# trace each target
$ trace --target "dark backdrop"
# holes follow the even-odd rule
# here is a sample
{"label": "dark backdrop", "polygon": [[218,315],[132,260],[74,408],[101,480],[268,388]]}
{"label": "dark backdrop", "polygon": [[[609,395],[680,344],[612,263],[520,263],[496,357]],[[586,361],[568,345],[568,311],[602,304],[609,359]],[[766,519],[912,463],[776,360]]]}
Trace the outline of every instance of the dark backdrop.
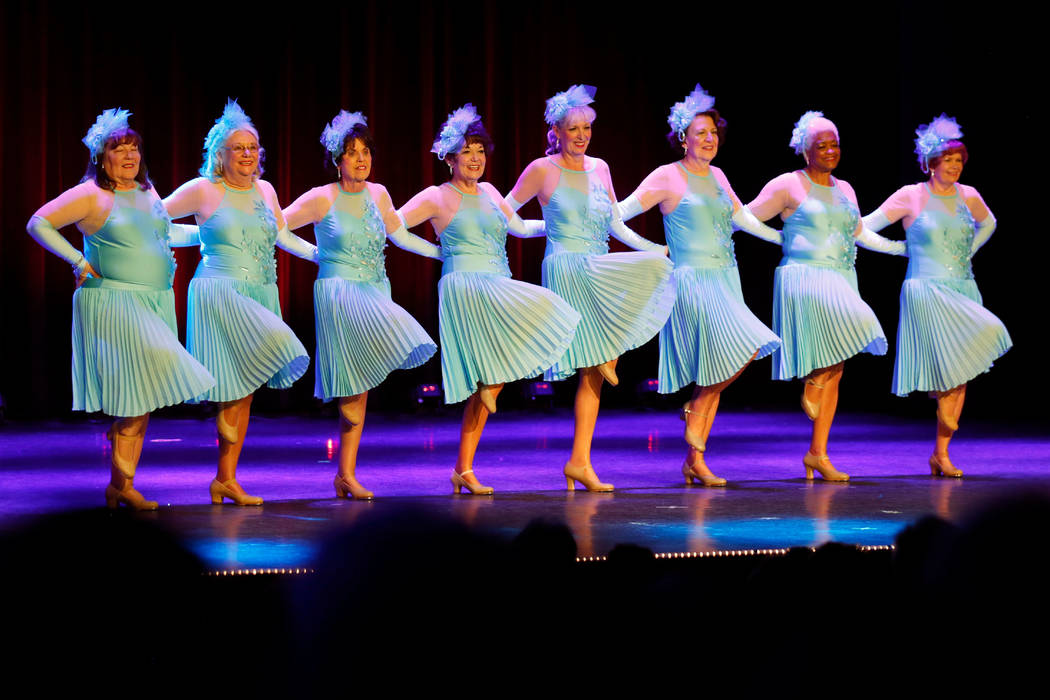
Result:
{"label": "dark backdrop", "polygon": [[[820,109],[839,124],[845,154],[837,174],[854,184],[865,214],[900,186],[922,178],[911,152],[914,127],[944,111],[959,118],[972,157],[962,180],[979,188],[999,220],[998,233],[976,259],[974,268],[988,307],[1003,319],[1016,342],[1013,350],[971,387],[969,414],[1029,417],[1048,387],[1036,355],[1042,347],[1042,263],[1046,250],[1033,178],[1043,136],[1028,101],[1042,80],[1035,23],[1001,2],[972,16],[957,15],[958,4],[917,11],[892,2],[771,10],[758,5],[644,5],[629,15],[598,4],[540,2],[511,5],[396,2],[282,3],[278,14],[250,5],[220,10],[202,3],[76,5],[51,2],[5,4],[0,12],[0,166],[0,389],[9,415],[29,417],[68,414],[71,275],[66,265],[41,249],[24,233],[25,222],[38,206],[79,181],[88,155],[79,140],[100,110],[121,105],[134,113],[131,123],[143,136],[150,173],[162,197],[197,173],[203,138],[228,96],[237,98],[258,127],[267,152],[266,173],[285,205],[307,189],[330,180],[318,139],[323,126],[341,108],[366,112],[377,143],[373,180],[386,184],[397,206],[448,172],[428,151],[436,130],[450,110],[469,100],[477,105],[497,144],[486,178],[507,193],[523,167],[545,148],[544,99],[576,82],[598,86],[592,154],[608,160],[621,199],[654,167],[676,158],[664,140],[668,108],[699,82],[714,95],[730,127],[717,161],[746,203],[768,179],[802,164],[787,146],[793,122],[807,109]],[[847,409],[908,413],[932,409],[924,399],[897,400],[888,394],[893,351],[885,358],[860,357],[847,364],[842,405]],[[395,297],[436,337],[436,264],[391,247],[386,255]],[[860,251],[857,265],[862,294],[874,308],[893,343],[906,260]],[[312,289],[315,267],[278,251],[279,284],[285,317],[307,347],[313,349]],[[747,302],[768,323],[777,248],[739,232],[736,247]],[[792,406],[799,385],[769,382],[769,362],[752,367],[726,397],[726,406]],[[632,384],[656,373],[656,341],[621,361],[622,389],[608,393],[608,402],[633,403]],[[403,406],[414,383],[441,379],[437,357],[421,369],[395,374],[371,402],[380,407]],[[514,276],[538,283],[544,242],[511,240],[508,249]],[[264,398],[264,405],[283,410],[313,410],[312,371],[294,389]],[[199,255],[185,248],[177,253],[176,299],[183,334],[186,291]],[[663,240],[659,213],[651,212],[632,224],[643,236]],[[532,202],[521,214],[538,218],[539,206]],[[79,245],[79,234],[71,227],[64,233]],[[565,401],[575,385],[558,389]],[[902,238],[899,225],[885,233]]]}

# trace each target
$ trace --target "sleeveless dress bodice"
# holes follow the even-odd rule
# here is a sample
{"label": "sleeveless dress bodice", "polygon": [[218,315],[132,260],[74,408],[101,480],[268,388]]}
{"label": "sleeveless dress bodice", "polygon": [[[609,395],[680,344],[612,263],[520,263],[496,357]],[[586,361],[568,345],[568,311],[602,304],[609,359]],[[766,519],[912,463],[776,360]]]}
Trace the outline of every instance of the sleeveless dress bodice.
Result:
{"label": "sleeveless dress bodice", "polygon": [[314,226],[315,236],[319,251],[319,269],[318,278],[341,278],[349,280],[382,284],[387,282],[385,263],[386,228],[379,210],[367,188],[358,193],[347,193],[339,186],[337,197],[326,215]]}
{"label": "sleeveless dress bodice", "polygon": [[239,279],[258,284],[274,284],[276,280],[276,262],[274,256],[274,248],[278,231],[274,214],[255,185],[248,190],[236,190],[223,183],[225,191],[221,204],[210,217],[200,225],[201,251],[202,259],[195,276]]}
{"label": "sleeveless dress bodice", "polygon": [[88,286],[108,286],[117,283],[158,290],[171,288],[176,265],[169,243],[170,220],[160,199],[151,192],[136,188],[132,190],[115,190],[112,209],[105,223],[96,233],[84,237],[84,254],[91,266],[101,275],[101,279],[88,280]]}
{"label": "sleeveless dress bodice", "polygon": [[564,252],[584,253],[600,255],[608,252],[608,233],[611,220],[613,203],[604,185],[597,176],[595,167],[585,171],[569,170],[551,161],[560,171],[559,182],[549,201],[542,209],[547,239],[546,256]]}
{"label": "sleeveless dress bodice", "polygon": [[909,263],[906,278],[939,278],[974,279],[970,260],[976,223],[964,200],[958,193],[947,196],[933,194],[924,183],[930,198],[918,216],[906,232]]}
{"label": "sleeveless dress bodice", "polygon": [[485,193],[467,194],[448,184],[463,197],[455,214],[440,235],[440,240],[443,263],[443,275],[458,271],[489,272],[509,277],[510,271],[506,252],[507,218]]}
{"label": "sleeveless dress bodice", "polygon": [[780,265],[798,263],[852,269],[856,258],[856,246],[853,234],[860,219],[859,210],[845,195],[838,186],[825,186],[810,182],[810,188],[805,199],[783,224],[783,244],[784,258]]}
{"label": "sleeveless dress bodice", "polygon": [[673,211],[664,216],[665,235],[674,267],[720,268],[736,266],[732,237],[733,230],[731,221],[732,203],[728,195],[718,184],[713,175],[700,176],[689,172],[678,163],[678,167],[687,175],[687,188],[680,201]]}

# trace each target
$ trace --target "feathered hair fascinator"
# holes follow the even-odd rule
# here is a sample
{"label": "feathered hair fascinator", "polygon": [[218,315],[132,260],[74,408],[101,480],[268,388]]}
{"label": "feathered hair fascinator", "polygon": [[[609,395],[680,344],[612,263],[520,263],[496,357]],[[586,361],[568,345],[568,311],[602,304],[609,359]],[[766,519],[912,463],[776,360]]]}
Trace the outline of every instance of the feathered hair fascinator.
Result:
{"label": "feathered hair fascinator", "polygon": [[819,111],[807,111],[798,121],[793,130],[789,146],[793,148],[796,154],[803,154],[807,149],[811,135],[820,131],[832,131],[838,138],[838,130],[834,123],[828,119]]}
{"label": "feathered hair fascinator", "polygon": [[916,129],[915,152],[918,157],[919,163],[924,173],[928,172],[930,158],[935,157],[943,151],[947,143],[953,140],[961,139],[963,135],[961,129],[955,119],[943,113],[928,124],[921,125]]}
{"label": "feathered hair fascinator", "polygon": [[587,85],[574,85],[567,90],[559,93],[547,100],[544,118],[547,124],[553,126],[561,122],[570,109],[591,104],[594,100],[594,96],[596,92],[596,87]]}
{"label": "feathered hair fascinator", "polygon": [[[200,170],[201,175],[217,182],[221,176],[221,152],[229,135],[239,130],[247,130],[258,136],[258,132],[251,120],[239,105],[235,99],[228,99],[222,115],[209,130],[204,142],[204,162]],[[257,175],[262,175],[262,153],[260,149],[260,162]]]}
{"label": "feathered hair fascinator", "polygon": [[360,111],[352,113],[343,110],[325,127],[320,140],[328,152],[335,158],[339,157],[342,153],[346,134],[357,125],[367,126],[367,119]]}
{"label": "feathered hair fascinator", "polygon": [[204,144],[205,150],[210,151],[223,145],[228,135],[238,130],[245,129],[257,132],[250,119],[239,105],[236,100],[228,99],[222,115],[215,123],[209,131]]}
{"label": "feathered hair fascinator", "polygon": [[697,83],[692,92],[681,102],[676,103],[672,108],[667,120],[673,132],[677,134],[680,139],[684,139],[686,130],[697,114],[710,110],[715,105],[715,99],[711,96]]}
{"label": "feathered hair fascinator", "polygon": [[128,128],[128,118],[131,114],[128,110],[117,108],[104,110],[97,118],[95,122],[84,137],[82,141],[92,154],[92,160],[96,159],[101,153],[110,135],[119,130]]}
{"label": "feathered hair fascinator", "polygon": [[433,144],[431,151],[436,154],[438,158],[443,160],[449,153],[458,153],[465,144],[465,135],[471,124],[481,120],[473,104],[467,103],[450,114]]}

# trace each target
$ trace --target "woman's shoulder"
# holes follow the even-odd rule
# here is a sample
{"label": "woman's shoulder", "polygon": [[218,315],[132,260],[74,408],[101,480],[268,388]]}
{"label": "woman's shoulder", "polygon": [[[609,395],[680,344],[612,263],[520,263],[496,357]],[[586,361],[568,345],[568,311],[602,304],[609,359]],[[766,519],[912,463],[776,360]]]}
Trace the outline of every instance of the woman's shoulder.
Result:
{"label": "woman's shoulder", "polygon": [[502,196],[498,191],[496,187],[489,182],[483,181],[478,183],[478,187],[482,191],[497,203],[502,202]]}
{"label": "woman's shoulder", "polygon": [[779,175],[773,178],[766,184],[765,188],[784,189],[798,187],[802,187],[803,177],[800,171],[790,171]]}
{"label": "woman's shoulder", "polygon": [[390,195],[384,185],[366,180],[365,186],[372,198],[377,201],[381,198],[385,198],[389,199]]}
{"label": "woman's shoulder", "polygon": [[558,168],[550,156],[545,155],[531,161],[525,168],[525,172],[546,172]]}

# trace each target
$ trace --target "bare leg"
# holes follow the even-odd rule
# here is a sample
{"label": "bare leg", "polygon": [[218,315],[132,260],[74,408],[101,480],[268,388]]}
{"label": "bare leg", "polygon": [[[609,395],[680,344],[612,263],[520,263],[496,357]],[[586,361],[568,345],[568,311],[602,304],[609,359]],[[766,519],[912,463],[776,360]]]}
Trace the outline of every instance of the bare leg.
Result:
{"label": "bare leg", "polygon": [[112,447],[111,456],[111,478],[106,490],[105,496],[108,507],[115,508],[122,502],[136,510],[155,510],[158,505],[156,501],[148,501],[134,488],[133,480],[141,454],[144,437],[149,419],[149,413],[137,417],[116,418],[109,432]]}
{"label": "bare leg", "polygon": [[695,388],[692,398],[683,406],[683,416],[686,422],[686,441],[691,447],[687,461],[694,458],[691,452],[702,452],[701,445],[706,449],[706,442],[710,432],[720,399],[721,392],[736,380],[757,355],[757,350],[744,366],[728,379],[716,384]]}
{"label": "bare leg", "polygon": [[830,367],[816,370],[808,377],[807,389],[814,385],[822,387],[817,389],[813,398],[819,401],[819,412],[813,423],[811,442],[808,453],[804,459],[808,479],[812,477],[812,470],[817,470],[825,480],[838,481],[848,481],[848,475],[837,471],[827,457],[828,440],[837,407],[839,387],[845,363],[839,363]]}
{"label": "bare leg", "polygon": [[[473,463],[483,430],[490,412],[485,407],[477,392],[468,399],[465,407],[461,427],[461,434],[458,454],[454,471],[463,485],[473,486],[484,489],[473,472]],[[503,383],[484,387],[494,400],[502,390]],[[475,489],[470,489],[472,493],[476,493]],[[452,483],[457,484],[456,477]]]}
{"label": "bare leg", "polygon": [[219,446],[219,457],[216,477],[211,486],[210,490],[213,503],[221,503],[223,498],[227,498],[240,505],[259,505],[263,502],[261,498],[249,496],[236,481],[236,469],[243,446],[250,418],[250,409],[253,393],[238,400],[223,403],[220,408],[225,422],[232,427],[236,427],[237,442],[230,442],[220,435]]}
{"label": "bare leg", "polygon": [[600,404],[600,396],[602,384],[605,379],[601,370],[597,366],[580,369],[578,387],[575,399],[574,412],[574,435],[571,455],[563,470],[567,479],[567,487],[572,491],[575,487],[575,481],[580,481],[590,491],[612,491],[614,486],[599,481],[591,463],[591,450]]}
{"label": "bare leg", "polygon": [[367,500],[373,498],[373,493],[362,486],[355,478],[356,460],[362,434],[366,412],[368,392],[364,392],[357,395],[339,398],[340,422],[340,447],[338,468],[334,483],[337,496],[345,498],[348,494],[356,499]]}
{"label": "bare leg", "polygon": [[839,363],[831,367],[815,370],[809,377],[815,384],[824,386],[818,390],[819,396],[819,414],[813,423],[811,442],[809,452],[817,456],[826,455],[829,436],[837,407],[839,384],[843,373],[844,363]]}
{"label": "bare leg", "polygon": [[[744,366],[728,379],[716,384],[695,388],[692,399],[686,404],[686,433],[699,436],[702,445],[706,445],[720,401],[721,392],[736,380],[757,355],[757,350]],[[724,486],[725,480],[713,474],[706,465],[703,452],[690,446],[687,452],[683,473],[690,484],[694,478],[700,478],[705,485]]]}
{"label": "bare leg", "polygon": [[[955,432],[946,421],[938,420],[934,452],[930,462],[931,471],[935,474],[956,477],[962,476],[962,471],[955,468],[949,459],[948,448],[949,444]],[[938,415],[950,417],[957,427],[960,416],[965,399],[966,383],[949,391],[938,394]]]}

